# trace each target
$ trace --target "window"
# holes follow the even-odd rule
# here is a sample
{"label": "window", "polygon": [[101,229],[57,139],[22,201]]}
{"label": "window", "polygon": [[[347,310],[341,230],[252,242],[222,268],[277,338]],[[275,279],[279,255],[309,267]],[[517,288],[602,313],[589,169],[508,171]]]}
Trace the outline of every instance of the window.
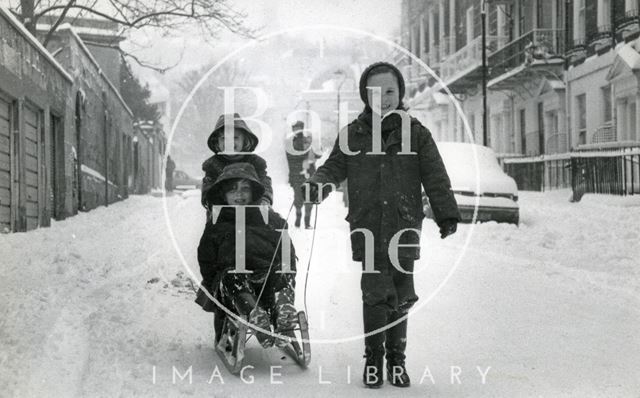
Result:
{"label": "window", "polygon": [[466,16],[466,43],[470,43],[474,38],[474,6],[472,6],[467,9]]}
{"label": "window", "polygon": [[544,106],[543,102],[539,102],[537,106],[538,128],[538,154],[545,154],[545,134],[544,111]]}
{"label": "window", "polygon": [[429,36],[428,21],[425,21],[424,16],[421,22],[421,29],[423,33],[423,42],[422,51],[427,54],[430,50],[429,45],[429,41],[430,37]]}
{"label": "window", "polygon": [[438,46],[439,45],[440,33],[440,17],[438,12],[434,12],[433,17],[433,26],[434,24],[433,31],[434,35],[433,36],[434,46]]}
{"label": "window", "polygon": [[611,5],[610,0],[599,0],[599,5],[600,7],[598,11],[598,26],[604,29],[610,29],[611,21]]}
{"label": "window", "polygon": [[521,150],[522,154],[526,154],[526,116],[525,109],[521,109],[520,112],[520,116],[519,120],[520,124],[520,132],[521,146]]}
{"label": "window", "polygon": [[416,25],[412,30],[412,51],[414,55],[420,56],[420,29],[419,25]]}
{"label": "window", "polygon": [[577,124],[578,140],[578,144],[582,145],[587,143],[587,136],[586,113],[586,94],[582,94],[577,96],[576,97],[576,112],[577,116],[576,118]]}
{"label": "window", "polygon": [[575,27],[574,30],[575,34],[574,39],[581,41],[585,40],[586,32],[585,27],[586,23],[585,10],[585,0],[577,0],[576,4],[577,10],[577,17],[574,23]]}
{"label": "window", "polygon": [[494,142],[493,149],[497,152],[504,152],[505,146],[504,140],[502,139],[503,135],[502,136],[503,131],[502,114],[496,114],[489,119],[491,128],[489,130],[493,138],[492,142]]}
{"label": "window", "polygon": [[629,11],[633,10],[637,8],[637,0],[625,0],[625,11]]}
{"label": "window", "polygon": [[519,2],[518,15],[518,24],[519,36],[520,36],[524,35],[525,31],[525,2],[524,0],[520,0]]}
{"label": "window", "polygon": [[563,1],[558,0],[557,2],[556,0],[556,24],[555,28],[558,28],[563,29],[565,25],[565,22],[563,10]]}
{"label": "window", "polygon": [[630,140],[635,140],[637,134],[636,131],[636,101],[628,101],[628,108],[627,113],[628,117],[627,126],[627,135]]}
{"label": "window", "polygon": [[544,5],[542,0],[537,0],[536,3],[536,27],[539,29],[544,27],[543,25],[544,13],[543,9]]}
{"label": "window", "polygon": [[609,85],[602,88],[603,112],[603,119],[602,117],[604,123],[610,123],[612,120],[612,111],[611,90],[611,86]]}

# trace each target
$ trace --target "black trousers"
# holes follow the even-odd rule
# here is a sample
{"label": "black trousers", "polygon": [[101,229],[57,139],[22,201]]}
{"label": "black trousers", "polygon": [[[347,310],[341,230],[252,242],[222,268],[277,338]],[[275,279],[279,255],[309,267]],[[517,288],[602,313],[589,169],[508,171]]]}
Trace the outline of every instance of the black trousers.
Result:
{"label": "black trousers", "polygon": [[406,318],[394,326],[383,331],[378,331],[388,324],[405,316],[418,298],[415,292],[413,279],[414,259],[402,258],[398,262],[404,273],[393,266],[385,252],[384,256],[376,254],[374,261],[374,267],[375,273],[365,272],[365,263],[362,264],[361,288],[362,292],[364,333],[375,333],[365,338],[365,345],[373,350],[383,350],[383,343],[389,352],[390,348],[403,351],[406,344],[407,322]]}
{"label": "black trousers", "polygon": [[294,192],[294,201],[293,203],[296,210],[296,220],[300,221],[302,214],[302,208],[304,205],[305,216],[304,214],[305,225],[309,225],[313,204],[311,203],[304,203],[304,195],[300,188],[301,184],[290,184]]}

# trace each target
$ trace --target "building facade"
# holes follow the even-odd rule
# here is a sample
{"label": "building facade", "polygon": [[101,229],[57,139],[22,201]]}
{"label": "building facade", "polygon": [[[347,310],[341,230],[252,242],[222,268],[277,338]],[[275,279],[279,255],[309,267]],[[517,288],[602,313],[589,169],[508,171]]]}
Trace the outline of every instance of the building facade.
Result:
{"label": "building facade", "polygon": [[[618,0],[457,0],[409,1],[403,2],[403,25],[402,44],[434,70],[443,81],[438,81],[426,73],[415,60],[405,67],[414,92],[410,102],[413,109],[426,115],[435,136],[446,140],[483,142],[482,103],[482,5],[486,6],[487,98],[487,143],[501,156],[534,156],[558,153],[605,142],[612,145],[638,141],[637,127],[640,122],[640,102],[638,98],[636,39],[639,31],[638,0]],[[465,134],[465,116],[471,134]],[[455,101],[460,105],[462,113],[455,111]],[[456,100],[451,99],[445,85]]]}
{"label": "building facade", "polygon": [[[50,224],[51,219],[60,219],[126,198],[130,193],[145,193],[154,188],[161,188],[159,170],[165,147],[165,138],[162,129],[134,129],[134,116],[101,65],[70,25],[61,26],[45,49],[6,8],[0,8],[0,232],[25,231]],[[146,164],[136,163],[138,153],[145,153]]]}
{"label": "building facade", "polygon": [[73,211],[73,205],[67,193],[67,184],[72,174],[72,162],[65,154],[65,138],[70,131],[67,121],[73,120],[73,110],[68,101],[72,91],[73,78],[8,11],[0,8],[0,232],[24,231],[49,225],[50,219],[60,217]]}

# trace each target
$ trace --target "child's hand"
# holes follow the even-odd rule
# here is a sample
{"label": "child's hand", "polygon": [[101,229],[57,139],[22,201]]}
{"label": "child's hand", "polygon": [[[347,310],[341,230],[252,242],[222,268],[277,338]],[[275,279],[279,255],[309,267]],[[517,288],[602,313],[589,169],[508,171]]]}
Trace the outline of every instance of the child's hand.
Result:
{"label": "child's hand", "polygon": [[445,239],[446,237],[455,233],[457,229],[457,220],[455,219],[447,219],[442,221],[440,225],[440,229],[441,239]]}
{"label": "child's hand", "polygon": [[[308,203],[314,203],[319,204],[321,201],[319,197],[318,188],[318,183],[310,181],[305,181],[299,188],[304,198],[304,201]],[[308,193],[308,198],[307,196]]]}

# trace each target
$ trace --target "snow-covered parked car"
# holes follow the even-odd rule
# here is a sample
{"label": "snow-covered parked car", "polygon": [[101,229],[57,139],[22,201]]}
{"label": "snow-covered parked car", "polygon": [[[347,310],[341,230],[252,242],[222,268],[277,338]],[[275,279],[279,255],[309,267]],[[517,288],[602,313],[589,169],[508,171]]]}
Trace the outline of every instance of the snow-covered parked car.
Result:
{"label": "snow-covered parked car", "polygon": [[[447,142],[441,142],[437,145],[448,173],[463,222],[471,222],[477,207],[476,221],[492,221],[513,223],[518,224],[519,220],[518,189],[515,180],[507,175],[500,166],[492,149],[484,146],[469,143]],[[423,193],[423,199],[425,215],[430,218],[434,218],[427,197]]]}
{"label": "snow-covered parked car", "polygon": [[175,170],[173,176],[173,185],[175,190],[179,190],[200,189],[202,183],[201,179],[194,178],[190,176],[185,172],[180,170]]}

